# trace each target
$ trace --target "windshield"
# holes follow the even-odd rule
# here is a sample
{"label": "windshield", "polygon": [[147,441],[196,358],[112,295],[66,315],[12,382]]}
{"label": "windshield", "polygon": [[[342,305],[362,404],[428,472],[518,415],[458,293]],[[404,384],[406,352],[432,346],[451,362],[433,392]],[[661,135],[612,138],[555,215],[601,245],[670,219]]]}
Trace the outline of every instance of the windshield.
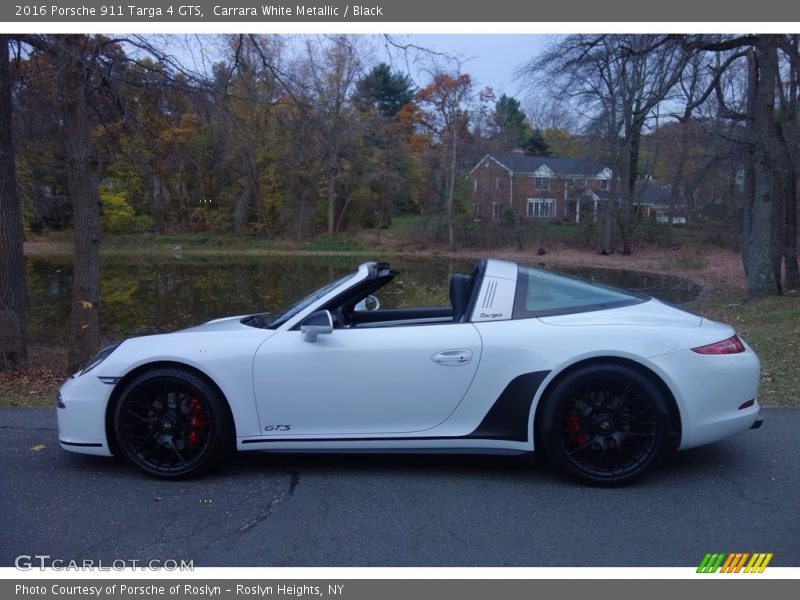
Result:
{"label": "windshield", "polygon": [[290,319],[313,303],[327,294],[356,274],[352,272],[322,287],[303,298],[282,308],[273,314],[268,315],[265,320],[263,327],[269,329],[276,329]]}

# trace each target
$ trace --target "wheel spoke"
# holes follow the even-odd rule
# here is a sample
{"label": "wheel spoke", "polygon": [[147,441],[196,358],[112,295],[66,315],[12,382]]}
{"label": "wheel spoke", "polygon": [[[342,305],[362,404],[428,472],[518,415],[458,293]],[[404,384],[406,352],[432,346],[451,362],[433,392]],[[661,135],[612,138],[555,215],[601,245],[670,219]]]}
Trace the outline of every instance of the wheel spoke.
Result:
{"label": "wheel spoke", "polygon": [[593,438],[572,451],[567,452],[567,456],[572,456],[576,454],[580,453],[593,446],[597,444],[597,440]]}
{"label": "wheel spoke", "polygon": [[177,447],[174,440],[170,440],[169,446],[174,452],[178,458],[184,466],[187,465],[187,461],[185,460]]}
{"label": "wheel spoke", "polygon": [[[154,424],[154,419],[145,418],[129,410],[127,414],[132,417],[141,422],[150,425]],[[135,423],[133,424],[127,424],[126,427],[133,426],[139,426]]]}

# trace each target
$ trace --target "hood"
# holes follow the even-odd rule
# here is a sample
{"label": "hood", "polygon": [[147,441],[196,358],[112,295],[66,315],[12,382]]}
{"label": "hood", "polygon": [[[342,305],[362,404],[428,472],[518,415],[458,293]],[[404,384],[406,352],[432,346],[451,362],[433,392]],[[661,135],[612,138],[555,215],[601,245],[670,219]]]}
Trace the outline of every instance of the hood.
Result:
{"label": "hood", "polygon": [[631,306],[573,314],[539,317],[540,321],[551,325],[568,326],[597,325],[627,325],[665,327],[698,327],[702,325],[703,318],[666,304],[656,299],[651,299],[645,302]]}
{"label": "hood", "polygon": [[238,316],[228,317],[212,320],[202,324],[188,328],[180,330],[177,333],[201,332],[206,331],[231,331],[251,328],[241,323],[241,320],[249,315],[240,315]]}

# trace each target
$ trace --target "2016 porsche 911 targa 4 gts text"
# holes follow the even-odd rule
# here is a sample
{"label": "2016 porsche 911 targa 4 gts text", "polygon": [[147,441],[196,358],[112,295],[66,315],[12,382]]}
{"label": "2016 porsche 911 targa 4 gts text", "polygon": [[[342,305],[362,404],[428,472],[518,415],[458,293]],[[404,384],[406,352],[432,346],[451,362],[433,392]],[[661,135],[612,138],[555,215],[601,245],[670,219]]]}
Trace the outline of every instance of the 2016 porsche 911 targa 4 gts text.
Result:
{"label": "2016 porsche 911 targa 4 gts text", "polygon": [[107,348],[61,387],[58,399],[59,439],[64,450],[99,455],[121,454],[147,473],[164,479],[193,476],[217,464],[229,449],[292,452],[452,452],[521,453],[542,449],[561,469],[589,483],[612,485],[628,482],[650,469],[666,452],[713,442],[761,424],[756,396],[759,377],[759,359],[730,327],[685,312],[649,297],[491,258],[480,262],[471,275],[454,274],[450,281],[450,307],[382,308],[375,294],[398,274],[385,263],[370,262],[276,313],[225,318],[173,333],[133,338]]}

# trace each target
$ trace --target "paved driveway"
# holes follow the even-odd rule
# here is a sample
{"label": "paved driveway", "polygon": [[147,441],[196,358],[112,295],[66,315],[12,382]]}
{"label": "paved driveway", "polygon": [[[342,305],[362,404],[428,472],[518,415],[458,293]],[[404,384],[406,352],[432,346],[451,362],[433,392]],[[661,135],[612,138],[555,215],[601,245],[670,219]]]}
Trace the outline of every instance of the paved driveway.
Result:
{"label": "paved driveway", "polygon": [[706,552],[774,552],[773,566],[800,566],[800,409],[765,409],[765,426],[717,444],[677,454],[639,484],[612,490],[583,487],[561,476],[542,459],[465,456],[239,455],[215,474],[199,480],[171,483],[150,479],[119,460],[71,455],[58,448],[54,409],[0,409],[0,566],[11,566],[18,554],[47,554],[60,559],[193,559],[196,566],[607,566],[696,566]]}

